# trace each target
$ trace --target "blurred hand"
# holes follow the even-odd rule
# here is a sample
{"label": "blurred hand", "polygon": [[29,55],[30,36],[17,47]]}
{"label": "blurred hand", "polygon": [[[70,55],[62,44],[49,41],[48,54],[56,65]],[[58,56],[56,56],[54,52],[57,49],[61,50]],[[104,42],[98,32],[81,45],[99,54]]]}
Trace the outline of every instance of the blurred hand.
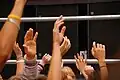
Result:
{"label": "blurred hand", "polygon": [[74,57],[76,61],[76,66],[78,70],[82,73],[86,80],[88,80],[92,74],[93,70],[94,71],[93,67],[90,66],[86,64],[85,59],[84,60],[82,55],[81,57],[77,52],[77,56],[74,56]]}
{"label": "blurred hand", "polygon": [[22,57],[23,54],[21,48],[20,48],[18,43],[15,42],[13,49],[15,53],[17,58]]}
{"label": "blurred hand", "polygon": [[26,58],[31,59],[33,59],[35,57],[36,53],[36,41],[38,34],[38,32],[36,32],[34,38],[33,35],[33,29],[30,28],[27,32],[24,38],[24,45],[23,45],[25,52],[27,56]]}
{"label": "blurred hand", "polygon": [[76,66],[79,71],[83,73],[85,69],[86,65],[85,58],[84,60],[82,55],[81,57],[77,52],[77,56],[75,55],[74,57],[76,61]]}
{"label": "blurred hand", "polygon": [[104,61],[105,59],[105,45],[104,45],[97,43],[97,45],[94,41],[93,43],[93,46],[91,51],[93,56],[97,59],[99,60],[97,61]]}
{"label": "blurred hand", "polygon": [[[54,43],[58,43],[60,46],[61,41],[62,42],[66,28],[67,27],[63,26],[64,22],[63,22],[64,20],[61,15],[56,21],[54,24],[53,33],[53,41]],[[60,27],[62,27],[61,31],[59,31]]]}
{"label": "blurred hand", "polygon": [[85,68],[85,70],[84,70],[86,74],[86,75],[91,76],[91,74],[94,72],[94,68],[90,65],[86,65]]}
{"label": "blurred hand", "polygon": [[66,54],[64,53],[68,53],[66,52],[70,49],[71,45],[70,40],[66,37],[64,37],[64,40],[60,47],[61,54],[62,56]]}
{"label": "blurred hand", "polygon": [[46,64],[50,62],[51,58],[52,57],[48,54],[45,54],[42,58],[43,63]]}

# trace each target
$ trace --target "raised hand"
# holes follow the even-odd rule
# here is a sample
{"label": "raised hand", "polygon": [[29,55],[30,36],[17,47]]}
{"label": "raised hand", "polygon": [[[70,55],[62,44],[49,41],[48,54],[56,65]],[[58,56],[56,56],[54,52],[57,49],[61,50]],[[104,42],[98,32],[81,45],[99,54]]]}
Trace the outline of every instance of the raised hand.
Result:
{"label": "raised hand", "polygon": [[77,56],[75,55],[74,57],[76,61],[76,66],[78,70],[82,73],[86,80],[90,80],[92,73],[94,70],[92,66],[91,68],[91,66],[86,64],[85,59],[83,59],[83,56],[78,54],[77,52]]}
{"label": "raised hand", "polygon": [[51,57],[49,54],[45,54],[42,58],[42,62],[43,64],[47,64],[49,61],[50,63]]}
{"label": "raised hand", "polygon": [[97,43],[97,45],[94,41],[93,43],[93,46],[91,51],[93,56],[97,59],[99,60],[97,61],[104,61],[105,59],[105,45],[104,45]]}
{"label": "raised hand", "polygon": [[62,56],[65,55],[66,52],[70,49],[71,45],[70,40],[66,37],[64,37],[64,40],[60,47],[61,54]]}
{"label": "raised hand", "polygon": [[83,73],[84,73],[84,72],[86,65],[85,58],[84,60],[82,55],[81,57],[77,52],[77,57],[75,54],[74,57],[76,61],[76,65],[77,69]]}
{"label": "raised hand", "polygon": [[[53,41],[54,43],[58,43],[60,46],[61,41],[62,42],[66,28],[67,27],[63,26],[64,22],[64,20],[61,15],[56,21],[54,24],[53,33]],[[62,27],[61,31],[59,31],[60,27]]]}
{"label": "raised hand", "polygon": [[86,65],[85,68],[85,70],[84,70],[86,74],[86,75],[91,76],[93,75],[90,75],[94,72],[94,68],[90,65]]}
{"label": "raised hand", "polygon": [[93,46],[91,51],[93,56],[98,60],[99,65],[100,69],[100,74],[101,72],[100,77],[101,75],[101,80],[108,80],[108,73],[107,66],[105,60],[105,45],[104,45],[97,43],[97,45],[94,41],[93,44]]}
{"label": "raised hand", "polygon": [[23,53],[20,47],[19,48],[19,44],[15,42],[13,49],[16,55],[17,59],[17,60],[22,57],[23,57]]}
{"label": "raised hand", "polygon": [[36,53],[36,41],[38,34],[38,32],[36,32],[34,38],[33,35],[33,29],[30,28],[27,32],[24,38],[24,46],[23,44],[24,48],[24,49],[28,59],[33,59],[35,57]]}

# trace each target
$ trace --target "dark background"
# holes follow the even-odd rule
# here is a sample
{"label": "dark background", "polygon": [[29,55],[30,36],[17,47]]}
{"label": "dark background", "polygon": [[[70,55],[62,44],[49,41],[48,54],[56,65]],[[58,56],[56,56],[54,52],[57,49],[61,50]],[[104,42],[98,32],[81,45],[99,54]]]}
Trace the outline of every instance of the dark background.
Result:
{"label": "dark background", "polygon": [[[95,41],[106,45],[107,58],[119,58],[120,56],[119,49],[120,51],[120,36],[119,38],[120,30],[120,20],[103,20],[99,21],[77,21],[65,22],[66,27],[67,25],[67,29],[66,33],[65,33],[71,41],[72,46],[70,50],[68,52],[63,58],[69,58],[73,59],[73,55],[78,52],[81,51],[87,50],[88,52],[88,58],[93,58],[90,53],[91,46],[93,41]],[[43,16],[41,17],[48,16],[58,16],[62,14],[62,15],[67,16],[76,16],[95,15],[100,15],[115,14],[119,14],[120,12],[120,4],[119,0],[29,0],[25,8],[23,16],[26,17],[34,17]],[[17,43],[18,41],[22,49],[24,48],[22,46],[25,32],[31,27],[36,31],[40,32],[39,33],[38,39],[37,42],[37,52],[38,58],[40,58],[46,53],[47,53],[51,54],[52,46],[52,30],[54,22],[38,22],[34,23],[22,23],[20,32],[18,36]],[[7,17],[12,8],[14,1],[15,0],[1,0],[0,5],[0,17]],[[3,73],[4,77],[8,78],[11,75],[15,74],[15,65],[6,65],[5,70],[4,68]],[[78,77],[79,73],[76,69],[75,65],[73,64],[71,65],[70,63],[70,65]],[[119,78],[115,78],[116,76],[115,74],[114,79],[111,78],[108,80],[119,80]],[[15,59],[15,56],[14,53],[11,59]],[[0,23],[1,28],[3,24],[4,23]],[[110,69],[111,72],[114,69]],[[47,74],[47,71],[44,72]]]}

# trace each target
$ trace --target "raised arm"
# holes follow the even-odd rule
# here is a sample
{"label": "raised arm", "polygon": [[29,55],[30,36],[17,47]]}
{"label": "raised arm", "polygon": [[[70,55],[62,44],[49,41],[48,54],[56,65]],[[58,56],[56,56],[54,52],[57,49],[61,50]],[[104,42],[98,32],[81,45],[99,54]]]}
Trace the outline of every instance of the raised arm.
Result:
{"label": "raised arm", "polygon": [[22,74],[24,66],[24,62],[22,50],[20,48],[18,43],[15,43],[13,49],[16,55],[16,58],[17,62],[16,60],[17,66],[16,71],[16,75],[18,75]]}
{"label": "raised arm", "polygon": [[5,23],[3,26],[3,27],[0,32],[0,66],[1,64],[0,68],[0,72],[1,72],[9,55],[11,54],[13,47],[14,43],[16,40],[18,32],[20,27],[19,26],[21,21],[20,20],[21,17],[23,12],[24,6],[27,0],[15,0],[14,6],[9,16],[9,18]]}
{"label": "raised arm", "polygon": [[22,77],[23,80],[25,79],[26,80],[35,80],[35,79],[37,76],[38,70],[37,69],[38,63],[37,62],[36,47],[36,41],[38,34],[38,32],[35,33],[35,36],[33,36],[33,29],[30,28],[27,32],[24,38],[24,43],[23,47],[24,45],[24,50],[26,54],[25,55],[24,57],[25,63],[23,72]]}
{"label": "raised arm", "polygon": [[92,50],[92,54],[98,61],[100,69],[100,74],[101,72],[100,76],[101,74],[101,80],[108,80],[108,73],[107,66],[105,60],[105,45],[104,45],[97,43],[97,45],[94,41],[93,44],[93,46],[91,52]]}
{"label": "raised arm", "polygon": [[[61,80],[61,55],[60,48],[60,44],[62,41],[63,37],[60,36],[60,34],[64,35],[65,29],[66,27],[61,25],[65,24],[64,23],[63,21],[64,21],[62,17],[62,16],[58,19],[57,19],[54,25],[53,32],[53,44],[52,59],[50,65],[50,67],[48,75],[48,80]],[[61,32],[59,32],[60,26],[63,26],[62,27]]]}
{"label": "raised arm", "polygon": [[76,61],[76,65],[77,69],[81,72],[86,80],[94,80],[92,78],[92,74],[94,70],[92,66],[86,64],[85,59],[84,60],[82,55],[80,56],[77,52],[77,56],[75,55],[74,57]]}

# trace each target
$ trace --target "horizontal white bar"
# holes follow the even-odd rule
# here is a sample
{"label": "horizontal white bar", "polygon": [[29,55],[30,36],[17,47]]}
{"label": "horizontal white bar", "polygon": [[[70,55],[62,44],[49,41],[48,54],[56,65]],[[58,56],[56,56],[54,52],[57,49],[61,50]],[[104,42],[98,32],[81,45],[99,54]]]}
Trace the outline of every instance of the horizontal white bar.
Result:
{"label": "horizontal white bar", "polygon": [[[118,63],[120,63],[120,59],[107,59],[105,60],[107,64]],[[66,64],[75,64],[75,59],[62,59],[62,61]],[[95,59],[87,59],[87,63],[90,64],[98,64],[98,61]],[[9,60],[5,63],[8,64],[15,64],[16,62],[16,60]],[[40,61],[42,60],[38,60],[36,61]]]}
{"label": "horizontal white bar", "polygon": [[[105,20],[116,19],[120,19],[120,15],[97,15],[95,16],[72,16],[62,17],[66,20],[64,21],[71,21],[84,20]],[[37,22],[50,21],[56,21],[54,20],[58,19],[58,17],[25,17],[21,18],[22,20],[22,22]],[[0,18],[0,22],[3,22],[7,20],[7,18]]]}

